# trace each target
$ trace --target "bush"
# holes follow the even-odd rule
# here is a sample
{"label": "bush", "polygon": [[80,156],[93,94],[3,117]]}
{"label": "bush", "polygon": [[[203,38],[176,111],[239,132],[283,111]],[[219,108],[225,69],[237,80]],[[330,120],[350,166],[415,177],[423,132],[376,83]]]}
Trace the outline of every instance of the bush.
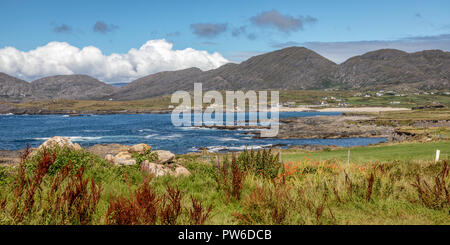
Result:
{"label": "bush", "polygon": [[101,193],[101,187],[92,179],[84,178],[86,163],[79,164],[79,169],[75,170],[76,164],[69,161],[63,168],[55,167],[53,175],[49,172],[54,165],[58,156],[56,151],[50,151],[44,148],[38,157],[33,170],[29,169],[27,171],[25,163],[30,150],[27,148],[22,158],[21,164],[19,165],[12,192],[14,196],[11,209],[8,210],[15,223],[21,223],[25,224],[29,223],[48,224],[90,224],[92,220],[92,216],[96,212]]}
{"label": "bush", "polygon": [[434,185],[432,186],[425,180],[419,175],[416,176],[416,181],[411,185],[416,188],[418,196],[423,205],[429,208],[436,209],[443,209],[450,208],[450,190],[449,185],[447,182],[447,178],[449,175],[449,166],[445,160],[442,165],[442,169],[440,173],[434,178]]}
{"label": "bush", "polygon": [[[232,197],[236,199],[236,200],[240,200],[243,187],[243,183],[246,175],[246,173],[238,164],[235,156],[233,154],[232,159],[231,168],[229,165],[227,157],[221,165],[217,158],[216,169],[216,175],[215,177],[217,185],[217,189],[220,190],[220,189],[224,190],[227,196],[228,201]],[[231,175],[229,174],[231,169]]]}
{"label": "bush", "polygon": [[133,158],[135,158],[138,165],[139,165],[143,162],[147,160],[150,162],[154,162],[158,160],[158,156],[156,152],[154,152],[151,150],[146,150],[143,154],[137,153],[132,153]]}
{"label": "bush", "polygon": [[26,159],[25,164],[28,172],[35,170],[37,166],[36,164],[43,160],[45,154],[52,154],[56,156],[54,160],[52,165],[48,171],[48,175],[54,175],[62,169],[68,165],[72,163],[74,164],[74,170],[78,170],[83,164],[93,164],[100,161],[99,157],[95,156],[84,150],[74,150],[68,147],[64,147],[54,146],[56,147],[47,148],[36,153]]}
{"label": "bush", "polygon": [[270,149],[268,150],[257,151],[249,150],[245,149],[239,156],[237,160],[238,164],[243,167],[245,171],[251,172],[257,176],[261,176],[265,178],[269,178],[272,179],[276,177],[282,168],[282,164],[279,158],[279,154],[276,155],[272,153]]}

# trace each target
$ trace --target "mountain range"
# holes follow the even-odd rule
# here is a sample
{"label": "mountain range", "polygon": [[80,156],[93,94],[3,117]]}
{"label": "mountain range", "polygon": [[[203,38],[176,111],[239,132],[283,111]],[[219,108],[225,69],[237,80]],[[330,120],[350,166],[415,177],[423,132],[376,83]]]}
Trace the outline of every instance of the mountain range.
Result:
{"label": "mountain range", "polygon": [[25,81],[0,72],[0,100],[15,101],[57,99],[92,100],[132,100],[143,99],[170,94],[178,90],[193,90],[193,84],[197,82],[203,83],[203,90],[266,90],[270,89],[279,90],[296,90],[333,88],[363,90],[390,89],[411,90],[450,89],[450,53],[439,50],[429,50],[411,53],[393,49],[382,49],[351,58],[339,65],[310,50],[302,47],[290,47],[253,57],[239,64],[228,63],[216,69],[205,71],[195,68],[173,71],[161,72],[140,78],[120,87],[107,84],[87,75],[62,75],[46,77],[30,82]]}

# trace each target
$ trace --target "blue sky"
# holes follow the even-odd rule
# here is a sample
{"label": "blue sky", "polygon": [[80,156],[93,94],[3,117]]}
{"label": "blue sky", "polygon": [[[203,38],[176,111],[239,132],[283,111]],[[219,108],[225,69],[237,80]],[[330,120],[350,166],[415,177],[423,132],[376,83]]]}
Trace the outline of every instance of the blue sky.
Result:
{"label": "blue sky", "polygon": [[[173,45],[172,50],[182,50],[188,48],[220,53],[228,61],[239,62],[253,55],[274,50],[288,46],[305,46],[338,63],[353,55],[380,48],[396,48],[411,52],[426,49],[441,49],[450,51],[450,1],[442,0],[419,1],[415,0],[379,1],[251,1],[216,1],[210,0],[170,1],[100,1],[66,1],[0,0],[0,7],[3,11],[0,17],[0,48],[13,47],[20,51],[27,52],[52,42],[65,42],[77,48],[93,46],[99,49],[105,56],[115,53],[124,54],[133,48],[138,49],[149,40],[164,39]],[[22,71],[22,76],[32,78]],[[16,71],[10,67],[5,71]]]}

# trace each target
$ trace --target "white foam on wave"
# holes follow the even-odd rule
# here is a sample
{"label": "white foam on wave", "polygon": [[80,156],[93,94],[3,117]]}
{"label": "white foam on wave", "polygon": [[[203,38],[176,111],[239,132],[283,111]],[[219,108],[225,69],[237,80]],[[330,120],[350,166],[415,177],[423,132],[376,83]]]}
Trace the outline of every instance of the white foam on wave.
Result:
{"label": "white foam on wave", "polygon": [[184,136],[180,134],[171,134],[173,135],[169,135],[159,136],[153,137],[154,139],[163,140],[168,140],[172,139],[181,138]]}
{"label": "white foam on wave", "polygon": [[[232,146],[210,146],[206,147],[207,151],[212,153],[216,152],[225,151],[241,151],[246,149],[249,150],[256,150],[269,148],[273,145],[271,144],[268,144],[264,145],[250,145]],[[197,152],[199,150],[201,150],[197,148]]]}
{"label": "white foam on wave", "polygon": [[[80,136],[63,136],[61,137],[67,138],[72,141],[74,142],[79,141],[90,141],[102,139],[104,137],[98,137]],[[31,138],[34,140],[41,141],[45,141],[50,139],[52,137],[41,137],[39,138]]]}
{"label": "white foam on wave", "polygon": [[185,127],[178,127],[179,129],[184,130],[218,130],[214,128],[201,127],[187,126],[183,126]]}
{"label": "white foam on wave", "polygon": [[228,137],[216,137],[217,140],[222,141],[239,141],[239,139]]}
{"label": "white foam on wave", "polygon": [[159,134],[149,134],[151,135],[147,135],[143,138],[151,138],[158,135]]}
{"label": "white foam on wave", "polygon": [[149,129],[141,129],[137,131],[141,132],[152,132],[155,130]]}
{"label": "white foam on wave", "polygon": [[113,130],[104,130],[98,129],[100,130],[81,130],[84,132],[109,132]]}

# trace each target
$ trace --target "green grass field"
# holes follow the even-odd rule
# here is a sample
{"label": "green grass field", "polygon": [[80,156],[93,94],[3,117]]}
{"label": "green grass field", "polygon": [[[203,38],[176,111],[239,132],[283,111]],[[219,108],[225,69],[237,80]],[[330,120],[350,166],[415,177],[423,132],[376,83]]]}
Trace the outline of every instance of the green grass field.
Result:
{"label": "green grass field", "polygon": [[[450,95],[447,95],[436,92],[435,94],[419,94],[409,93],[404,96],[386,95],[376,97],[375,92],[365,92],[346,90],[333,91],[315,90],[304,90],[300,91],[296,90],[290,91],[280,91],[280,102],[294,102],[298,105],[308,105],[320,103],[321,101],[325,101],[323,97],[327,97],[327,102],[330,107],[337,106],[340,102],[347,102],[349,107],[372,107],[404,107],[409,108],[419,106],[431,105],[434,103],[438,103],[448,107],[450,106]],[[342,101],[336,101],[329,98],[334,97],[337,99],[341,99]],[[372,97],[364,97],[365,94],[370,94]],[[358,93],[361,93],[361,96],[354,96]],[[399,103],[392,104],[394,101]]]}
{"label": "green grass field", "polygon": [[282,160],[286,162],[289,161],[301,161],[307,159],[323,161],[324,160],[338,160],[343,162],[347,162],[348,150],[350,150],[350,162],[353,163],[388,162],[397,160],[406,161],[431,161],[435,159],[435,154],[437,149],[441,150],[440,159],[450,159],[450,141],[441,141],[443,142],[421,143],[406,143],[391,145],[379,145],[364,147],[358,147],[334,150],[329,151],[311,152],[284,151],[282,155]]}

